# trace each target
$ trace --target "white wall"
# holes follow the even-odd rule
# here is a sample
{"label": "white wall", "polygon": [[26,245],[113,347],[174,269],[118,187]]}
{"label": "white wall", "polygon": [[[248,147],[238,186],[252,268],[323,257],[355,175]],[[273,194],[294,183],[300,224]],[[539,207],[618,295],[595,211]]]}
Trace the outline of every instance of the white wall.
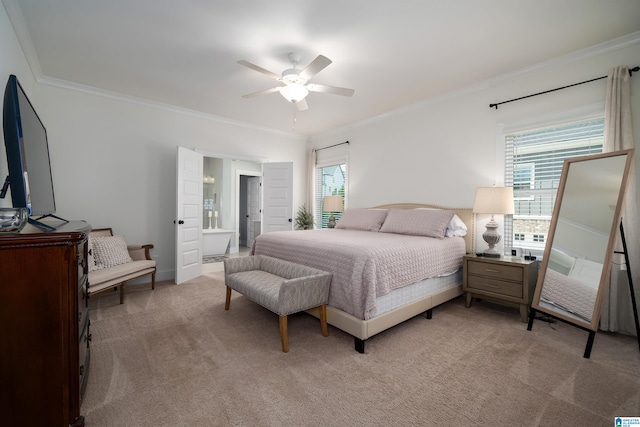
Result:
{"label": "white wall", "polygon": [[[430,203],[454,207],[472,207],[476,187],[503,183],[504,178],[502,152],[498,137],[500,127],[601,103],[604,109],[606,79],[556,92],[502,105],[497,110],[489,108],[489,104],[507,100],[607,75],[609,68],[619,65],[640,66],[640,39],[625,46],[588,56],[586,52],[580,52],[510,76],[504,76],[474,87],[462,88],[456,93],[423,102],[366,122],[312,138],[309,145],[318,148],[349,140],[349,183],[348,194],[350,207],[368,207],[382,204],[404,202]],[[640,145],[640,72],[631,78],[636,148]],[[477,230],[482,234],[487,218],[479,217]],[[640,170],[640,152],[636,157],[636,170]],[[485,248],[482,238],[478,237],[480,247]]]}
{"label": "white wall", "polygon": [[[243,128],[207,119],[35,83],[5,12],[0,8],[0,77],[16,73],[34,103],[49,133],[56,198],[60,215],[72,219],[86,219],[95,227],[112,226],[116,232],[125,234],[130,241],[155,243],[161,273],[174,274],[175,150],[178,145],[244,157],[266,157],[270,161],[294,161],[294,213],[305,200],[306,164],[304,143],[291,137],[250,128]],[[489,104],[606,75],[609,68],[618,65],[639,66],[640,46],[637,41],[625,47],[607,50],[592,56],[580,53],[518,73],[421,103],[357,125],[312,138],[311,145],[318,148],[349,140],[349,207],[364,207],[397,202],[428,202],[447,206],[468,207],[472,205],[476,187],[502,183],[503,175],[498,139],[499,127],[604,101],[606,80],[595,82],[490,109]],[[640,146],[640,76],[640,72],[631,79],[636,146]],[[0,176],[6,176],[6,160],[2,151],[0,162]],[[481,233],[487,218],[479,218],[478,229]],[[636,170],[640,172],[640,153],[636,158]]]}
{"label": "white wall", "polygon": [[[175,264],[175,231],[173,222],[176,209],[176,157],[177,145],[243,157],[262,157],[271,162],[294,162],[293,209],[304,202],[306,187],[306,148],[303,138],[230,124],[208,118],[37,83],[30,70],[4,9],[0,7],[0,78],[3,87],[9,74],[16,74],[47,128],[58,216],[68,219],[84,219],[94,227],[113,227],[115,233],[124,234],[129,243],[151,243],[155,245],[152,255],[158,260],[158,279],[173,279]],[[0,178],[7,175],[5,150],[0,150]],[[6,198],[2,203],[11,205]]]}

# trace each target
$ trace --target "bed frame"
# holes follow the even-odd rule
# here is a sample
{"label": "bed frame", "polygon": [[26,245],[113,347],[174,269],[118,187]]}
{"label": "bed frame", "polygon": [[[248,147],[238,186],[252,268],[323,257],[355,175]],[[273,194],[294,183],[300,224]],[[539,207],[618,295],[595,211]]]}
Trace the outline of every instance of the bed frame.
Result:
{"label": "bed frame", "polygon": [[[407,320],[419,314],[426,312],[427,319],[431,319],[433,308],[462,294],[462,282],[455,287],[447,289],[412,302],[396,309],[368,320],[363,320],[332,306],[327,306],[327,322],[353,336],[355,350],[364,354],[365,340],[381,332]],[[378,206],[374,208],[384,209],[397,208],[403,209],[430,208],[453,210],[468,227],[468,231],[465,237],[466,253],[473,253],[475,249],[475,226],[474,215],[471,208],[450,208],[433,205],[406,203],[402,204],[391,204]],[[318,309],[312,309],[307,312],[319,318],[320,314]]]}

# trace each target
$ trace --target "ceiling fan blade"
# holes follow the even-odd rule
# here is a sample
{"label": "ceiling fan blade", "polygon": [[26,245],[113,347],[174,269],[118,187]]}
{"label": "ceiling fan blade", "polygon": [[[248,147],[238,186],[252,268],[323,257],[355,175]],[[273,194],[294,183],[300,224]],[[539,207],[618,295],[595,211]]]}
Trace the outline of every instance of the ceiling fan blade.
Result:
{"label": "ceiling fan blade", "polygon": [[301,71],[299,75],[307,80],[308,80],[332,63],[330,59],[322,55],[317,56],[305,69]]}
{"label": "ceiling fan blade", "polygon": [[327,93],[344,96],[352,96],[356,92],[352,89],[316,84],[309,84],[305,87],[311,92]]}
{"label": "ceiling fan blade", "polygon": [[281,76],[274,73],[270,71],[256,65],[244,60],[238,60],[237,63],[251,69],[259,72],[271,78],[278,80]]}
{"label": "ceiling fan blade", "polygon": [[279,92],[282,87],[278,86],[276,87],[256,92],[250,94],[244,95],[242,97],[247,99],[262,95],[269,94],[275,92]]}
{"label": "ceiling fan blade", "polygon": [[296,104],[298,111],[304,111],[308,109],[308,105],[307,104],[306,99],[303,98],[303,99],[297,102]]}

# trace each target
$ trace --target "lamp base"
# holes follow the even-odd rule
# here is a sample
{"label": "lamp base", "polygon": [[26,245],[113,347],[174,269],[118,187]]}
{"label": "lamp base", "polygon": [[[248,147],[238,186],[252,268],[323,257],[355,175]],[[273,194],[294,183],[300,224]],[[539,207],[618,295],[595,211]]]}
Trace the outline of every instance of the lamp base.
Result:
{"label": "lamp base", "polygon": [[483,257],[487,257],[500,258],[501,256],[501,254],[497,251],[494,249],[486,249],[482,254]]}
{"label": "lamp base", "polygon": [[335,228],[336,224],[335,218],[333,214],[329,217],[329,220],[327,226],[329,228]]}
{"label": "lamp base", "polygon": [[486,230],[483,234],[483,238],[490,247],[483,252],[483,257],[491,257],[498,258],[502,255],[495,249],[495,245],[501,241],[502,237],[497,230],[499,226],[492,215],[491,219],[486,225]]}

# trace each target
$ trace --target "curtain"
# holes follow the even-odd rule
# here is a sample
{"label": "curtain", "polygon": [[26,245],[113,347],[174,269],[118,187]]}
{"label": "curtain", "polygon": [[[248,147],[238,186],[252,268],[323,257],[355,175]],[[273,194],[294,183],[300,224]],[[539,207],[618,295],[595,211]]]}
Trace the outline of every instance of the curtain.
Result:
{"label": "curtain", "polygon": [[[635,147],[632,126],[630,74],[627,66],[619,66],[610,70],[608,76],[605,109],[604,152],[616,151]],[[631,335],[636,335],[635,324],[627,275],[627,271],[621,267],[624,263],[624,257],[617,254],[611,267],[610,286],[609,291],[603,301],[600,329],[608,331],[625,333]],[[637,298],[640,290],[640,225],[638,221],[638,212],[635,168],[632,164],[628,179],[621,213],[635,293]],[[618,231],[616,238],[615,251],[622,251],[622,242]]]}
{"label": "curtain", "polygon": [[308,160],[308,181],[306,199],[306,206],[309,212],[315,213],[315,180],[316,158],[316,150],[312,148],[309,153]]}

